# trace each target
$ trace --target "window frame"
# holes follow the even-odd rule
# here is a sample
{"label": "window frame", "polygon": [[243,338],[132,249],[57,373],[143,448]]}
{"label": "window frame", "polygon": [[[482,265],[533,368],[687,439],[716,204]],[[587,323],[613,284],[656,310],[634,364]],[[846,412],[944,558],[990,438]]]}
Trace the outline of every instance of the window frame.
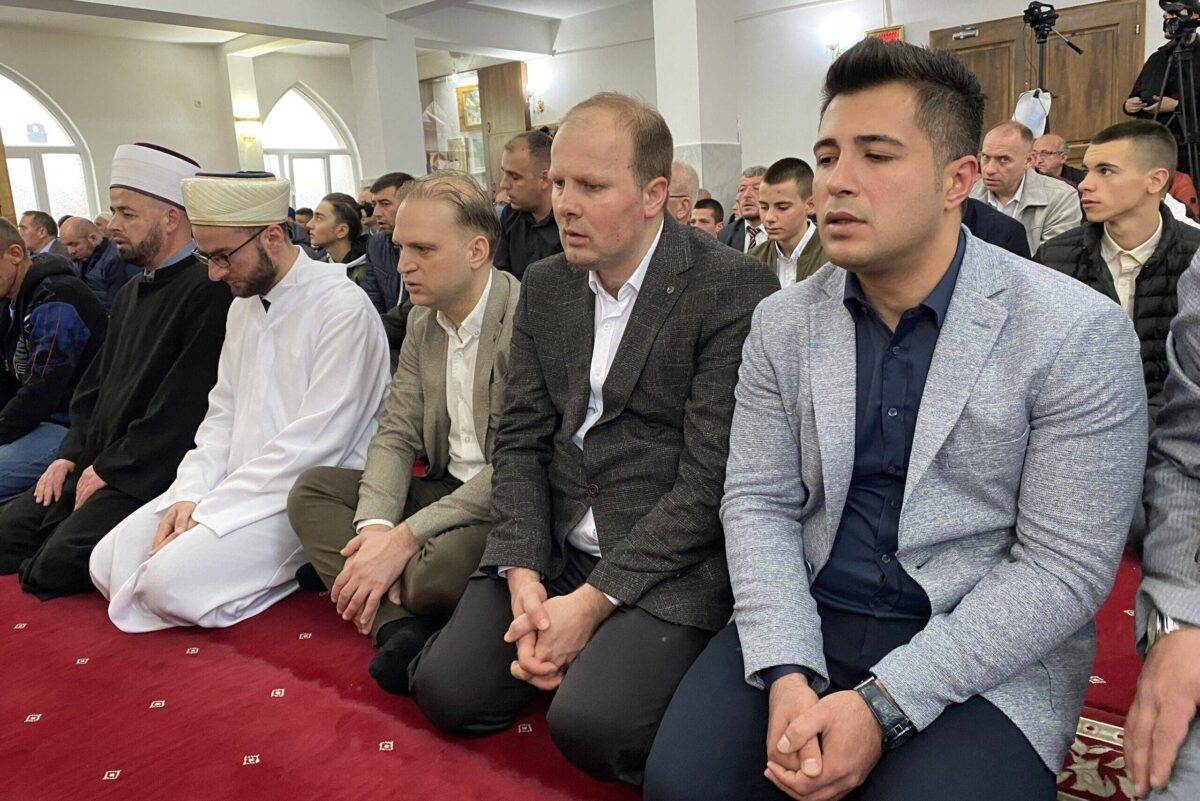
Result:
{"label": "window frame", "polygon": [[277,176],[292,182],[290,202],[293,208],[297,207],[296,187],[292,177],[292,161],[296,158],[322,159],[324,169],[326,194],[339,190],[332,187],[331,156],[345,156],[349,158],[353,188],[348,194],[357,198],[358,189],[362,181],[361,163],[357,147],[350,132],[335,111],[314,92],[301,82],[297,82],[282,92],[263,118],[264,123],[282,99],[293,91],[312,108],[343,146],[339,148],[273,148],[263,145],[264,158],[270,156],[278,157],[283,175]]}

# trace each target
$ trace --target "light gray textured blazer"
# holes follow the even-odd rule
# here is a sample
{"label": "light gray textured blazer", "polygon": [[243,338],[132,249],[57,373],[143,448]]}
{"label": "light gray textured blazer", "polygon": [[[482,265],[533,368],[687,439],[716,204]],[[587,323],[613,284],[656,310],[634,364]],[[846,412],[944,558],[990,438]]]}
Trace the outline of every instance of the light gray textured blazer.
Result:
{"label": "light gray textured blazer", "polygon": [[[414,460],[423,452],[429,460],[428,478],[440,479],[448,475],[450,422],[446,388],[447,335],[428,308],[413,307],[395,374],[383,404],[379,427],[368,448],[355,521],[375,518],[402,521]],[[490,463],[508,375],[508,354],[514,316],[520,293],[520,283],[512,274],[492,268],[492,285],[485,309],[476,359],[472,402],[475,434],[489,465],[454,491],[406,519],[415,538],[421,542],[451,529],[490,521],[492,470]]]}
{"label": "light gray textured blazer", "polygon": [[[1005,713],[1025,734],[1051,770],[1057,772],[1075,731],[1094,652],[1093,616],[1110,589],[1141,488],[1147,444],[1147,415],[1138,340],[1128,317],[1116,303],[1074,280],[968,236],[963,264],[930,366],[916,425],[899,528],[897,558],[928,595],[933,616],[925,629],[872,667],[919,730],[934,721],[947,706],[981,694]],[[722,513],[747,681],[761,687],[758,671],[778,664],[799,664],[816,671],[818,692],[828,684],[818,609],[808,588],[829,557],[850,485],[855,449],[856,333],[843,301],[845,271],[828,264],[812,277],[767,298],[756,310],[741,365]]]}
{"label": "light gray textured blazer", "polygon": [[[1041,175],[1032,168],[1027,168],[1016,218],[1026,230],[1030,253],[1036,253],[1041,246],[1051,239],[1082,224],[1082,214],[1078,192],[1071,184],[1059,179]],[[988,191],[980,177],[973,186],[970,196],[986,203]]]}
{"label": "light gray textured blazer", "polygon": [[1194,259],[1176,286],[1180,310],[1171,325],[1167,348],[1170,371],[1163,390],[1165,403],[1151,441],[1151,465],[1147,473],[1146,490],[1148,532],[1143,543],[1143,580],[1138,596],[1138,638],[1141,643],[1151,608],[1182,622],[1200,626],[1200,261]]}

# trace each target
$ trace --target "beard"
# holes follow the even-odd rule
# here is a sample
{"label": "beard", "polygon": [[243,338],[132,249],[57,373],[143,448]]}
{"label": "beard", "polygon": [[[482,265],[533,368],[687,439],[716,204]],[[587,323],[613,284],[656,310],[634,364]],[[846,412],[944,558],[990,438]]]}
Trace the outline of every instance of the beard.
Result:
{"label": "beard", "polygon": [[235,297],[244,298],[265,295],[272,287],[279,271],[271,261],[259,242],[255,241],[255,245],[257,250],[258,260],[254,268],[238,286],[231,286],[231,291]]}
{"label": "beard", "polygon": [[140,242],[117,243],[119,253],[122,259],[141,267],[148,269],[154,266],[154,259],[163,245],[164,237],[161,224],[155,223]]}

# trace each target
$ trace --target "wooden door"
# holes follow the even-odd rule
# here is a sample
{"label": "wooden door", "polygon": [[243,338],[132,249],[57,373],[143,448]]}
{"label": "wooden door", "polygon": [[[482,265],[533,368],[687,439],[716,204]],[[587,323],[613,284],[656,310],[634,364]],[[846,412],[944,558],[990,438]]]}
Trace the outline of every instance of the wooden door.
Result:
{"label": "wooden door", "polygon": [[[1053,33],[1046,45],[1045,87],[1053,96],[1049,130],[1062,135],[1072,149],[1071,158],[1078,161],[1094,133],[1109,125],[1128,119],[1121,108],[1143,64],[1145,0],[1111,0],[1059,10],[1057,30],[1085,51],[1078,55]],[[931,47],[954,50],[978,76],[988,99],[985,115],[985,129],[1011,116],[1018,94],[1037,85],[1038,48],[1032,32],[1018,16],[1004,19],[931,32]]]}
{"label": "wooden door", "polygon": [[525,64],[521,62],[511,62],[478,69],[479,91],[488,185],[494,192],[500,182],[500,159],[504,146],[516,134],[529,130],[529,109],[525,94]]}

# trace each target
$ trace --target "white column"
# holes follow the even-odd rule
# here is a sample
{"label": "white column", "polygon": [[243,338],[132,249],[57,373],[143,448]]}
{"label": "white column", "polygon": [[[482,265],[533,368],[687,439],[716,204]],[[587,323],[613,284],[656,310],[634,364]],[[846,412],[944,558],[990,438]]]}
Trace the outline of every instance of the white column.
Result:
{"label": "white column", "polygon": [[386,172],[399,170],[415,175],[425,174],[425,160],[415,36],[410,27],[399,21],[388,19],[386,39],[360,41],[350,46],[353,90],[357,98],[357,138],[364,179],[374,178]]}
{"label": "white column", "polygon": [[264,163],[261,136],[262,119],[259,106],[252,57],[230,54],[223,57],[229,86],[238,156],[238,166],[240,170],[264,170]]}
{"label": "white column", "polygon": [[692,165],[699,172],[702,186],[727,207],[735,194],[741,170],[741,148],[737,117],[736,54],[734,28],[736,4],[723,0],[653,0],[657,106],[673,132],[676,159]]}

